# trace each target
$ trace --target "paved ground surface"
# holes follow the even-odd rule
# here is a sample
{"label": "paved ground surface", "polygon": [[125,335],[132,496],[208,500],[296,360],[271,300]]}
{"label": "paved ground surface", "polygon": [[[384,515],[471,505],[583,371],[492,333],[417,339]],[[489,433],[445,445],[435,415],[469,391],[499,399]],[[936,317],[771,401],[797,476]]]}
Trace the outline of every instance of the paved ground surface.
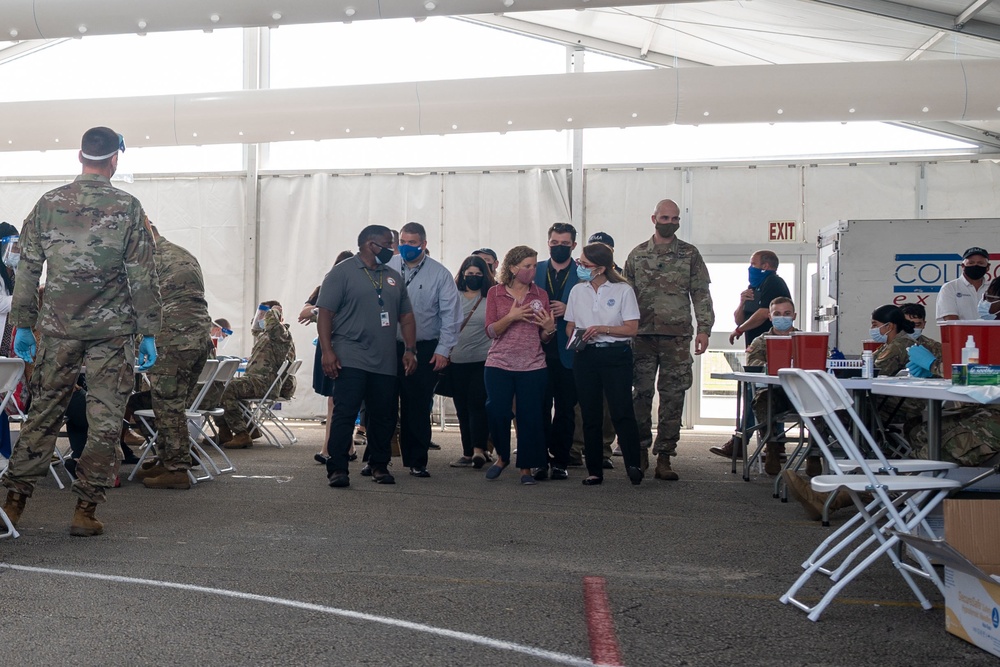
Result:
{"label": "paved ground surface", "polygon": [[895,571],[883,563],[866,572],[816,623],[776,600],[797,576],[798,564],[828,531],[806,519],[799,506],[773,500],[768,477],[755,477],[749,484],[728,473],[728,463],[706,452],[723,437],[685,433],[677,466],[682,481],[629,484],[619,462],[602,487],[582,487],[583,470],[571,470],[571,480],[521,487],[512,470],[491,484],[479,472],[446,466],[459,452],[457,430],[434,434],[443,451],[431,452],[432,479],[411,478],[395,466],[396,486],[378,486],[354,472],[349,490],[331,489],[313,457],[323,435],[321,426],[307,423],[295,427],[300,443],[282,450],[260,445],[233,454],[239,472],[185,491],[153,491],[127,481],[97,513],[106,523],[106,535],[88,539],[68,537],[73,497],[47,480],[30,500],[21,523],[22,538],[0,542],[0,663],[9,665],[242,664],[273,665],[537,665],[591,660],[584,592],[584,577],[603,578],[623,665],[997,665],[995,658],[945,633],[940,595],[925,585],[936,609],[922,612]]}

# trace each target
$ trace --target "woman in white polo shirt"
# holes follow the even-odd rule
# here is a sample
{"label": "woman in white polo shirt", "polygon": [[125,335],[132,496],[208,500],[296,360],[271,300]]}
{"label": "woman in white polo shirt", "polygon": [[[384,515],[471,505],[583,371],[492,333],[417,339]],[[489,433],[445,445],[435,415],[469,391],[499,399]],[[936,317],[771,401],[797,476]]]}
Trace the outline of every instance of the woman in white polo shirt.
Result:
{"label": "woman in white polo shirt", "polygon": [[633,362],[631,339],[636,335],[640,316],[637,301],[632,287],[615,269],[612,248],[602,243],[593,243],[584,247],[576,266],[580,282],[571,290],[564,317],[571,346],[578,336],[583,346],[577,350],[573,367],[583,424],[585,457],[589,475],[582,483],[589,486],[602,484],[603,478],[603,444],[602,439],[603,401],[605,397],[624,460],[627,474],[633,484],[640,484],[643,478],[640,462],[639,438],[632,399]]}

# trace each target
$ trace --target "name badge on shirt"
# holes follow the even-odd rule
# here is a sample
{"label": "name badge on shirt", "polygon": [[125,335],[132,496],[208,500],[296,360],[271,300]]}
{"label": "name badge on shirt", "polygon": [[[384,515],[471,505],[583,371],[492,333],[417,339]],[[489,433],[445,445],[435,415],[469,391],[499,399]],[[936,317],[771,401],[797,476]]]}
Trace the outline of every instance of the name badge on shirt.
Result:
{"label": "name badge on shirt", "polygon": [[390,321],[389,314],[384,311],[380,313],[381,327],[390,327]]}

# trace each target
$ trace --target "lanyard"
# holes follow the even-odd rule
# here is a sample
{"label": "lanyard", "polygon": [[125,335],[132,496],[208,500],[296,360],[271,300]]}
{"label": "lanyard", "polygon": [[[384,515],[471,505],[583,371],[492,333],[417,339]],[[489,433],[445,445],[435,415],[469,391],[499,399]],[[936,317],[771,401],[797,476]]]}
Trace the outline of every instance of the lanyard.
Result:
{"label": "lanyard", "polygon": [[384,303],[382,295],[384,271],[379,271],[379,281],[377,285],[367,267],[363,267],[366,274],[376,291],[378,299],[379,306],[384,309]]}
{"label": "lanyard", "polygon": [[413,270],[412,274],[409,279],[406,279],[406,272],[407,266],[404,261],[401,264],[402,272],[404,279],[406,288],[407,288],[419,272],[423,266],[426,261],[426,255],[418,266]]}
{"label": "lanyard", "polygon": [[548,290],[553,299],[558,300],[561,295],[569,276],[569,266],[565,270],[564,268],[565,274],[562,281],[559,286],[558,291],[555,290],[552,279],[553,273],[558,274],[550,265],[546,274]]}

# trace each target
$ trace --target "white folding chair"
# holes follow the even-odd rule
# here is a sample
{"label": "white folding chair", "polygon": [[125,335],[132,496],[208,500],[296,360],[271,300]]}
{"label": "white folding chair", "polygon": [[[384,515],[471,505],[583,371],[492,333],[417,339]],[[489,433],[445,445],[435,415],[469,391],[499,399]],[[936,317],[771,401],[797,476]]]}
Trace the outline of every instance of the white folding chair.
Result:
{"label": "white folding chair", "polygon": [[[287,440],[289,445],[293,445],[298,441],[297,437],[284,422],[284,418],[275,414],[274,405],[281,401],[281,396],[276,396],[271,400],[266,402],[260,407],[261,411],[260,413],[261,421],[271,421]],[[294,376],[298,371],[302,364],[302,359],[296,359],[289,365],[281,379],[275,387],[274,392],[278,394],[288,378]]]}
{"label": "white folding chair", "polygon": [[[221,418],[225,411],[220,407],[201,410],[200,406],[187,411],[188,422],[194,433],[189,433],[192,445],[192,450],[200,459],[209,463],[217,475],[237,471],[235,466],[217,442],[218,434],[207,417]],[[238,358],[226,358],[221,360],[213,381],[222,385],[223,393],[238,370],[242,360]],[[214,450],[221,458],[223,463],[220,467],[213,459],[208,449]],[[205,430],[206,425],[212,431],[211,435]],[[203,441],[199,443],[199,435]]]}
{"label": "white folding chair", "polygon": [[[944,585],[925,556],[919,552],[914,552],[917,567],[903,562],[894,548],[900,541],[894,531],[909,533],[918,526],[927,527],[926,516],[960,483],[956,481],[921,475],[876,474],[858,449],[837,411],[841,409],[853,412],[853,407],[845,408],[830,390],[830,385],[818,377],[824,371],[804,371],[800,369],[781,369],[778,375],[789,399],[805,422],[826,460],[831,473],[811,478],[811,487],[818,492],[838,493],[842,488],[850,497],[859,512],[823,541],[803,564],[804,572],[780,599],[781,603],[792,604],[806,612],[810,620],[815,621],[844,587],[882,556],[887,556],[908,585],[923,608],[928,610],[932,605],[914,581],[914,575],[931,580],[942,591]],[[816,573],[826,575],[833,584],[812,607],[794,597]],[[835,441],[842,449],[856,472],[845,473],[829,446]],[[873,449],[878,449],[866,427],[859,423],[860,431]],[[833,559],[846,550],[850,550],[838,568],[829,569]],[[853,563],[864,551],[868,553],[858,564]],[[817,418],[828,430],[818,429]],[[871,501],[862,498],[862,493],[872,495]]]}
{"label": "white folding chair", "polygon": [[[145,460],[155,453],[155,447],[158,431],[151,426],[150,421],[155,419],[155,411],[151,409],[134,410],[134,415],[138,417],[148,435],[146,443],[144,444],[137,463],[127,479],[132,481]],[[194,399],[188,411],[196,410],[207,392],[219,369],[220,362],[216,359],[208,359],[205,364],[197,381],[201,387]],[[188,476],[193,484],[215,478],[205,461],[198,459],[197,465],[193,465],[188,471]],[[202,469],[199,474],[194,471],[198,468]]]}
{"label": "white folding chair", "polygon": [[[0,409],[0,413],[6,410],[9,405],[13,405],[17,413],[23,420],[23,415],[13,398],[15,390],[24,373],[24,361],[19,358],[0,358]],[[0,509],[0,520],[6,530],[0,533],[0,538],[12,537],[17,538],[19,534],[7,515]],[[55,472],[50,464],[50,470],[59,482]],[[8,466],[5,460],[3,470]],[[12,448],[14,441],[12,433]]]}
{"label": "white folding chair", "polygon": [[284,448],[276,436],[267,427],[265,423],[268,414],[272,414],[268,408],[276,401],[274,397],[282,385],[288,370],[293,364],[300,361],[290,362],[286,359],[279,368],[273,381],[266,391],[263,397],[246,399],[240,399],[239,404],[242,415],[246,423],[248,430],[252,432],[255,428],[260,431],[268,443],[279,448]]}

